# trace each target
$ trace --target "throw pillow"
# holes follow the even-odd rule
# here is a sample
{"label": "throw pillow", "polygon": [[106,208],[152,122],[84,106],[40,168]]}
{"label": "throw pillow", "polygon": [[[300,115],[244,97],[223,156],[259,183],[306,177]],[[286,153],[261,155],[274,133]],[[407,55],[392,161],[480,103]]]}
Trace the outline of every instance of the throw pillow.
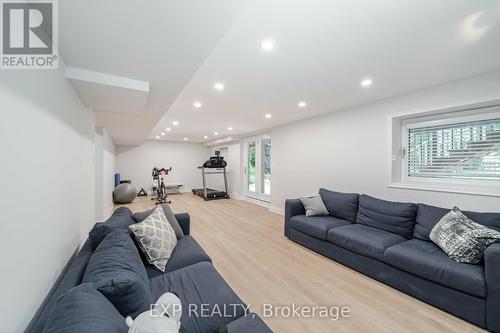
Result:
{"label": "throw pillow", "polygon": [[301,201],[304,207],[306,214],[306,216],[324,216],[330,214],[325,206],[323,201],[320,195],[316,195],[316,196],[308,198],[300,198]]}
{"label": "throw pillow", "polygon": [[[184,235],[184,234],[177,219],[171,209],[169,205],[165,203],[160,205],[161,206],[166,217],[166,218],[175,232],[177,239],[181,239]],[[155,208],[142,212],[138,212],[133,214],[133,219],[138,223],[142,222],[144,220],[149,216],[155,211]]]}
{"label": "throw pillow", "polygon": [[500,240],[500,232],[488,228],[471,220],[466,216],[455,206],[449,213],[442,217],[440,221],[432,228],[430,235],[430,239],[435,243],[452,259],[458,262],[476,264],[482,260],[484,254],[484,250],[491,244]]}
{"label": "throw pillow", "polygon": [[151,215],[149,216],[142,222],[129,226],[134,235],[141,250],[146,257],[147,261],[158,269],[163,272],[165,271],[165,267],[177,243],[177,239],[175,232],[166,218],[161,207],[157,207]]}

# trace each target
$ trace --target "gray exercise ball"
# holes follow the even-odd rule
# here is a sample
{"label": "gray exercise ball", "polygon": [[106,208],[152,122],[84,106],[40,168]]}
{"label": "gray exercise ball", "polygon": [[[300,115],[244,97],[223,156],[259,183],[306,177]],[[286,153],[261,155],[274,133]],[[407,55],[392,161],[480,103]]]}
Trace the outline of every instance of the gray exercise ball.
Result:
{"label": "gray exercise ball", "polygon": [[113,200],[115,203],[122,204],[126,204],[131,202],[135,199],[137,195],[137,191],[136,187],[131,184],[127,183],[123,183],[121,184],[120,184],[114,189],[113,194]]}

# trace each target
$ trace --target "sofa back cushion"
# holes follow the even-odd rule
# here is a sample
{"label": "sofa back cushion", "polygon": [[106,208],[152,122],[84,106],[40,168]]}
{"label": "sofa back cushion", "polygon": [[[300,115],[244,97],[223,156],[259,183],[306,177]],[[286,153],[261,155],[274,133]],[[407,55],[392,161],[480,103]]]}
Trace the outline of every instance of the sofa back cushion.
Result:
{"label": "sofa back cushion", "polygon": [[379,229],[398,234],[404,237],[408,238],[412,237],[417,209],[417,205],[413,203],[406,203],[386,201],[365,195],[360,195],[359,204],[359,208],[356,223],[362,224]]}
{"label": "sofa back cushion", "polygon": [[97,332],[120,333],[127,332],[128,328],[124,319],[112,304],[98,291],[90,284],[82,284],[73,288],[63,295],[58,299],[53,310],[49,315],[42,333],[50,333],[54,332],[61,333],[80,333]]}
{"label": "sofa back cushion", "polygon": [[[422,240],[430,241],[429,235],[434,226],[440,221],[442,217],[449,213],[451,209],[443,208],[419,203],[417,212],[415,230],[414,228],[413,237]],[[498,231],[500,231],[500,213],[482,213],[478,212],[462,211],[465,216],[477,223]]]}
{"label": "sofa back cushion", "polygon": [[[167,220],[173,229],[176,235],[177,239],[184,237],[184,233],[175,215],[168,204],[165,203],[160,205]],[[156,207],[149,210],[142,212],[137,212],[132,215],[133,218],[136,223],[140,223],[150,216],[155,211]]]}
{"label": "sofa back cushion", "polygon": [[92,255],[83,276],[82,283],[92,283],[117,309],[124,317],[129,315],[134,318],[139,314],[149,309],[152,302],[152,298],[147,273],[138,251],[128,231],[120,229],[112,232],[106,235]]}
{"label": "sofa back cushion", "polygon": [[356,222],[356,217],[358,212],[359,194],[355,193],[344,193],[332,191],[322,188],[321,188],[319,192],[326,207],[330,215],[334,217],[346,220],[352,223]]}
{"label": "sofa back cushion", "polygon": [[124,229],[128,230],[128,227],[132,224],[136,223],[132,216],[132,213],[129,208],[125,207],[120,207],[115,210],[110,218],[104,222],[96,223],[92,229],[89,233],[89,238],[91,239],[94,249],[95,249],[104,238],[107,234],[117,229]]}

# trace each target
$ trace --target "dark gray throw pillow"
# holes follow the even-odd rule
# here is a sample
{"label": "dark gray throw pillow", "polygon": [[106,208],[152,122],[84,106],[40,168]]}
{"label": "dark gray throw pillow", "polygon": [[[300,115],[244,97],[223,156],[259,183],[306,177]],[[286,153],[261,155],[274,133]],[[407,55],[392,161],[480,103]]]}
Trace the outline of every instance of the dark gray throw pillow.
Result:
{"label": "dark gray throw pillow", "polygon": [[[173,229],[178,240],[185,236],[176,218],[169,205],[165,203],[166,204],[161,204],[161,206],[165,215],[167,219],[167,220]],[[142,212],[134,213],[132,216],[134,220],[138,223],[142,222],[154,212],[155,208]]]}
{"label": "dark gray throw pillow", "polygon": [[458,262],[476,264],[482,261],[484,250],[491,244],[500,240],[500,232],[486,227],[471,220],[466,216],[456,207],[455,207],[436,224],[431,231],[430,235],[430,239],[435,243],[452,259]]}
{"label": "dark gray throw pillow", "polygon": [[306,216],[325,216],[329,214],[329,213],[320,195],[319,194],[315,196],[309,198],[300,198],[301,201],[304,207],[306,214]]}

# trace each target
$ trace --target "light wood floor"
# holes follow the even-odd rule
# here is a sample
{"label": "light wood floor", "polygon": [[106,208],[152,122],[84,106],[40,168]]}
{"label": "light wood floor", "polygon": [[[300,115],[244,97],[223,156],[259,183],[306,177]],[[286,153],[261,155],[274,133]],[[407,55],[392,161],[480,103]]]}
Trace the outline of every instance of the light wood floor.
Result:
{"label": "light wood floor", "polygon": [[[350,306],[352,313],[350,318],[335,321],[317,318],[301,319],[279,318],[264,318],[265,322],[276,332],[398,332],[483,332],[481,329],[354,271],[288,240],[283,235],[283,217],[273,213],[263,207],[244,201],[231,199],[206,202],[190,193],[169,196],[174,212],[188,212],[191,216],[191,233],[210,256],[218,271],[244,301],[251,306],[252,311],[262,314],[262,303],[291,306],[292,304],[312,306]],[[141,211],[154,207],[150,197],[136,199],[133,204],[125,205],[134,211]]]}

